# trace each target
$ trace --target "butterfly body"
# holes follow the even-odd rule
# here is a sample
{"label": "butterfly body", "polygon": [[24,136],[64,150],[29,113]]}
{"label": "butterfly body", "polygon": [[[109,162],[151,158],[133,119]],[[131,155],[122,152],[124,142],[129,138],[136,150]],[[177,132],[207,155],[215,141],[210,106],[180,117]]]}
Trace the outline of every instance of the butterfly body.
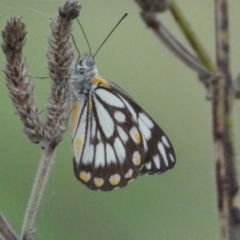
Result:
{"label": "butterfly body", "polygon": [[75,176],[89,188],[93,190],[99,190],[108,191],[119,187],[123,187],[140,174],[151,174],[162,173],[171,168],[175,165],[175,154],[172,146],[167,136],[148,114],[144,112],[141,108],[131,97],[115,84],[103,78],[98,74],[95,62],[91,55],[86,54],[81,58],[74,71],[73,77],[70,81],[70,86],[73,106],[72,115],[72,142],[74,157],[74,170]]}

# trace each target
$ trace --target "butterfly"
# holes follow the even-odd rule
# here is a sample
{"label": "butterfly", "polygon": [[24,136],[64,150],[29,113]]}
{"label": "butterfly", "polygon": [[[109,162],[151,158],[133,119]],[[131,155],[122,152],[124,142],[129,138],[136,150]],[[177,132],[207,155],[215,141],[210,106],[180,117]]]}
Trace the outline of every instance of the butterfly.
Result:
{"label": "butterfly", "polygon": [[160,174],[172,168],[176,164],[176,159],[173,147],[170,141],[164,132],[144,110],[124,91],[114,83],[105,79],[98,74],[95,59],[89,54],[84,54],[80,59],[73,71],[73,76],[69,82],[71,94],[72,110],[71,116],[72,128],[72,142],[74,158],[74,171],[76,178],[92,190],[97,190],[108,191],[125,186],[139,175],[146,174]]}

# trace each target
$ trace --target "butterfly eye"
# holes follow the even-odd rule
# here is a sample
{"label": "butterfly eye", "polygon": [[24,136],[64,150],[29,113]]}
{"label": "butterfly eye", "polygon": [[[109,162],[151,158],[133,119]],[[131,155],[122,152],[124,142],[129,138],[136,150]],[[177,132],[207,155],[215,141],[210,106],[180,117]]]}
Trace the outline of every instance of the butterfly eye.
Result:
{"label": "butterfly eye", "polygon": [[91,57],[89,57],[86,62],[86,64],[88,67],[92,67],[95,63],[95,60]]}

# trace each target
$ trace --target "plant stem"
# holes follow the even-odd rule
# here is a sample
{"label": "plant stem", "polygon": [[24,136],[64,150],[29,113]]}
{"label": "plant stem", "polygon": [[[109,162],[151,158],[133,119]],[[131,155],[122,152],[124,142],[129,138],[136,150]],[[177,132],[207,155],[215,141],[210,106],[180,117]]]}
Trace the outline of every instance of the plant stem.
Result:
{"label": "plant stem", "polygon": [[33,239],[32,237],[34,233],[33,225],[34,225],[36,215],[46,184],[52,165],[54,161],[54,153],[53,149],[49,148],[44,149],[43,155],[36,175],[36,176],[28,204],[23,223],[21,237],[20,239],[28,240]]}
{"label": "plant stem", "polygon": [[197,55],[201,63],[209,70],[213,73],[215,73],[218,71],[217,70],[214,64],[211,60],[207,53],[198,39],[194,31],[191,27],[187,20],[175,1],[173,1],[169,9],[180,28],[183,33]]}
{"label": "plant stem", "polygon": [[0,240],[5,239],[18,240],[17,236],[16,235],[11,228],[10,224],[7,221],[0,212]]}
{"label": "plant stem", "polygon": [[238,203],[239,198],[237,173],[236,170],[236,163],[234,149],[232,122],[232,112],[234,96],[234,93],[230,71],[230,57],[228,15],[228,0],[215,0],[216,32],[216,59],[219,72],[221,76],[220,80],[214,85],[214,96],[212,104],[213,116],[213,139],[215,147],[216,167],[216,177],[217,189],[218,205],[221,240],[235,240],[240,239],[240,213]]}
{"label": "plant stem", "polygon": [[197,72],[197,73],[200,77],[199,78],[200,82],[204,84],[207,88],[211,83],[212,79],[216,78],[215,77],[211,72],[202,65],[197,58],[184,47],[167,29],[157,17],[155,12],[146,12],[143,8],[143,10],[141,14],[142,18],[147,25],[147,26],[151,28],[156,35],[166,46],[170,50],[187,66],[189,67],[193,70]]}

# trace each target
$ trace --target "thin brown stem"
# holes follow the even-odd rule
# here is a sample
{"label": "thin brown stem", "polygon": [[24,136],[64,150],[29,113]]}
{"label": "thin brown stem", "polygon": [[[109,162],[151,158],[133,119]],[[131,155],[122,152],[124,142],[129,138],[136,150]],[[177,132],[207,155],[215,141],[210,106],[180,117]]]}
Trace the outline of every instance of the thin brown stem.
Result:
{"label": "thin brown stem", "polygon": [[221,78],[214,86],[214,96],[212,104],[213,114],[213,139],[215,146],[216,168],[216,177],[217,187],[218,205],[221,239],[224,240],[236,240],[240,238],[240,214],[238,200],[239,196],[238,185],[234,147],[232,124],[232,108],[234,96],[234,93],[230,71],[230,61],[229,32],[228,9],[228,0],[215,0],[216,30],[216,59],[219,73],[221,74]]}
{"label": "thin brown stem", "polygon": [[48,148],[44,150],[42,158],[40,162],[40,165],[37,172],[32,190],[31,195],[25,215],[24,221],[23,222],[21,238],[23,240],[29,240],[33,239],[35,218],[43,193],[49,174],[54,160],[53,150],[50,148]]}
{"label": "thin brown stem", "polygon": [[[17,236],[15,234],[11,228],[9,223],[7,221],[0,212],[0,239],[0,240],[3,239],[3,240],[5,239],[14,240],[18,240]],[[1,238],[2,235],[3,238]]]}

